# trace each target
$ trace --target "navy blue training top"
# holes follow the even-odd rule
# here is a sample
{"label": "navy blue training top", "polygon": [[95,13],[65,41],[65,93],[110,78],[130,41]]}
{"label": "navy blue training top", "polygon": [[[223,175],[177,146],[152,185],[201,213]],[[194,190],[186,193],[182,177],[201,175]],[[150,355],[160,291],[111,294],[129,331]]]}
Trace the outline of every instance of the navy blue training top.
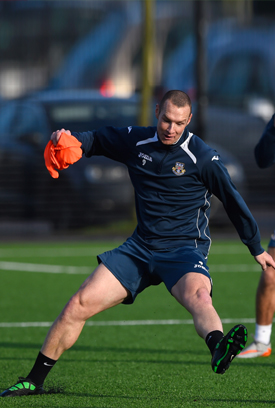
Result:
{"label": "navy blue training top", "polygon": [[167,146],[159,140],[156,127],[130,127],[121,128],[106,127],[91,131],[79,133],[72,133],[82,144],[82,149],[87,157],[94,155],[102,155],[125,164],[128,168],[129,173],[135,192],[135,200],[138,225],[133,235],[149,249],[158,250],[173,248],[188,245],[197,247],[207,257],[211,243],[209,227],[210,199],[212,194],[216,195],[222,202],[229,217],[243,242],[254,256],[264,252],[260,242],[260,235],[257,224],[244,201],[233,184],[228,173],[217,152],[211,148],[198,137],[189,132],[187,128],[176,144]]}
{"label": "navy blue training top", "polygon": [[255,158],[257,163],[260,168],[266,168],[270,166],[275,163],[275,130],[274,121],[275,113],[271,119],[268,123],[258,143],[255,148]]}

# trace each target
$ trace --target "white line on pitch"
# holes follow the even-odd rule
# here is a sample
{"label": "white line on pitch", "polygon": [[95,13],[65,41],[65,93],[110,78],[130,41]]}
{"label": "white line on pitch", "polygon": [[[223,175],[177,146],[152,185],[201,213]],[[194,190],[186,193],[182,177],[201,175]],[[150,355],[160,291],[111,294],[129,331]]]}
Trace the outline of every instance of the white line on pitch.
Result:
{"label": "white line on pitch", "polygon": [[[189,325],[193,324],[193,320],[191,319],[182,320],[178,319],[169,319],[167,320],[133,320],[111,321],[87,321],[85,326],[140,326],[163,325]],[[0,328],[19,328],[42,327],[50,327],[52,324],[52,322],[13,322],[15,323],[8,322],[0,323]],[[222,319],[223,324],[246,323],[255,323],[255,318],[248,318],[232,319],[228,318],[226,319]]]}
{"label": "white line on pitch", "polygon": [[246,246],[240,243],[240,245],[217,245],[213,244],[210,250],[210,254],[248,254],[249,256],[249,252]]}
{"label": "white line on pitch", "polygon": [[[0,249],[0,257],[60,257],[95,256],[103,252],[116,246],[115,242],[113,247],[111,245],[109,249],[107,246],[98,247],[96,248],[92,246],[90,247],[71,247],[49,248],[6,248]],[[210,252],[211,255],[220,254],[249,254],[248,250],[245,245],[239,244],[241,245],[213,245]]]}
{"label": "white line on pitch", "polygon": [[210,275],[213,272],[261,272],[261,266],[256,263],[251,265],[249,264],[221,264],[209,265],[209,267]]}
{"label": "white line on pitch", "polygon": [[[74,266],[52,265],[45,264],[25,263],[4,261],[0,261],[0,270],[6,270],[26,272],[56,273],[73,274],[90,274],[94,268],[91,264],[91,267],[85,266],[80,267]],[[244,264],[218,264],[210,266],[210,273],[214,272],[234,272],[238,273],[245,272],[260,272],[260,266],[256,264],[252,265]]]}
{"label": "white line on pitch", "polygon": [[72,257],[95,256],[109,249],[105,246],[106,247],[91,248],[93,247],[69,248],[71,247],[55,248],[32,248],[34,249],[26,248],[12,248],[0,249],[0,257],[13,257],[11,258],[18,257]]}
{"label": "white line on pitch", "polygon": [[27,272],[33,272],[52,273],[57,274],[61,273],[68,274],[85,274],[85,275],[89,274],[93,271],[93,267],[85,267],[87,266],[81,267],[72,266],[54,265],[40,264],[26,263],[10,262],[0,261],[0,270],[7,270]]}

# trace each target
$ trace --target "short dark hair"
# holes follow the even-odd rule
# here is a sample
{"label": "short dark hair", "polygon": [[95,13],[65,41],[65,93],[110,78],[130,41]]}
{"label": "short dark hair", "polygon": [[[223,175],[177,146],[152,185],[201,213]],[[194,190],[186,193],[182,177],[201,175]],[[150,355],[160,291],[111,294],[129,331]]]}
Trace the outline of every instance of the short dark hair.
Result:
{"label": "short dark hair", "polygon": [[167,92],[166,92],[162,98],[159,104],[159,111],[161,112],[162,109],[166,101],[169,100],[176,106],[179,107],[189,106],[190,108],[190,112],[192,112],[192,105],[190,97],[184,92],[180,90],[171,90]]}

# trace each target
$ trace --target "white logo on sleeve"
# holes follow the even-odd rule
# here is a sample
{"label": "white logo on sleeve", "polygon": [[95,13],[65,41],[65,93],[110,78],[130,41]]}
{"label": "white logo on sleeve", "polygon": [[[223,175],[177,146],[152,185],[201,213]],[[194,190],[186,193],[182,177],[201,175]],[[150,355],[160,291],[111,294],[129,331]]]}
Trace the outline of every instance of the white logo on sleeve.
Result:
{"label": "white logo on sleeve", "polygon": [[219,160],[219,156],[213,156],[211,160],[211,161],[218,160]]}
{"label": "white logo on sleeve", "polygon": [[128,129],[128,134],[131,132],[132,128],[132,126],[129,126]]}

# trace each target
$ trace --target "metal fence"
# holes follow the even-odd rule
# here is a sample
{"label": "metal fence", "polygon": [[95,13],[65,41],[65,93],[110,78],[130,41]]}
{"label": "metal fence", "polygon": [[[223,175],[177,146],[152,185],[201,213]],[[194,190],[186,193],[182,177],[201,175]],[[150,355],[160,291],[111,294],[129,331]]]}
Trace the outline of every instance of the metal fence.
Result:
{"label": "metal fence", "polygon": [[[124,218],[132,217],[133,195],[122,190],[129,181],[123,170],[104,162],[95,164],[90,168],[74,168],[62,187],[50,186],[51,180],[44,179],[46,171],[43,167],[43,149],[54,128],[69,112],[75,126],[96,126],[97,114],[107,124],[125,123],[130,125],[137,124],[140,118],[141,97],[128,106],[128,117],[122,109],[111,115],[104,105],[106,99],[119,98],[120,102],[144,91],[144,86],[151,86],[152,102],[149,109],[152,117],[155,101],[168,89],[182,89],[192,97],[194,115],[190,128],[220,151],[234,182],[253,211],[272,213],[275,203],[274,167],[263,171],[257,168],[254,158],[254,148],[267,122],[275,111],[275,44],[274,2],[250,1],[151,1],[153,22],[150,33],[150,67],[144,72],[145,16],[144,1],[59,1],[19,1],[0,2],[0,119],[1,125],[0,148],[0,221],[14,220],[43,220],[58,197],[63,206],[63,216],[59,224],[68,227],[68,219],[75,207],[79,213],[97,206],[101,208],[103,216],[96,220],[109,222],[118,218],[111,199],[97,193],[101,189],[107,192],[114,179],[117,184],[114,196],[120,197],[125,193],[125,205],[130,211],[122,211]],[[90,93],[90,102],[95,100],[101,111],[84,110],[83,92],[97,92],[101,99]],[[92,188],[79,180],[91,177],[97,185],[90,192],[90,199],[84,193]],[[226,216],[217,217],[217,224],[224,225]],[[68,111],[63,107],[66,96],[71,105]],[[59,115],[59,122],[53,119],[53,108]],[[102,175],[107,168],[110,178]],[[69,199],[74,207],[66,205]]]}

